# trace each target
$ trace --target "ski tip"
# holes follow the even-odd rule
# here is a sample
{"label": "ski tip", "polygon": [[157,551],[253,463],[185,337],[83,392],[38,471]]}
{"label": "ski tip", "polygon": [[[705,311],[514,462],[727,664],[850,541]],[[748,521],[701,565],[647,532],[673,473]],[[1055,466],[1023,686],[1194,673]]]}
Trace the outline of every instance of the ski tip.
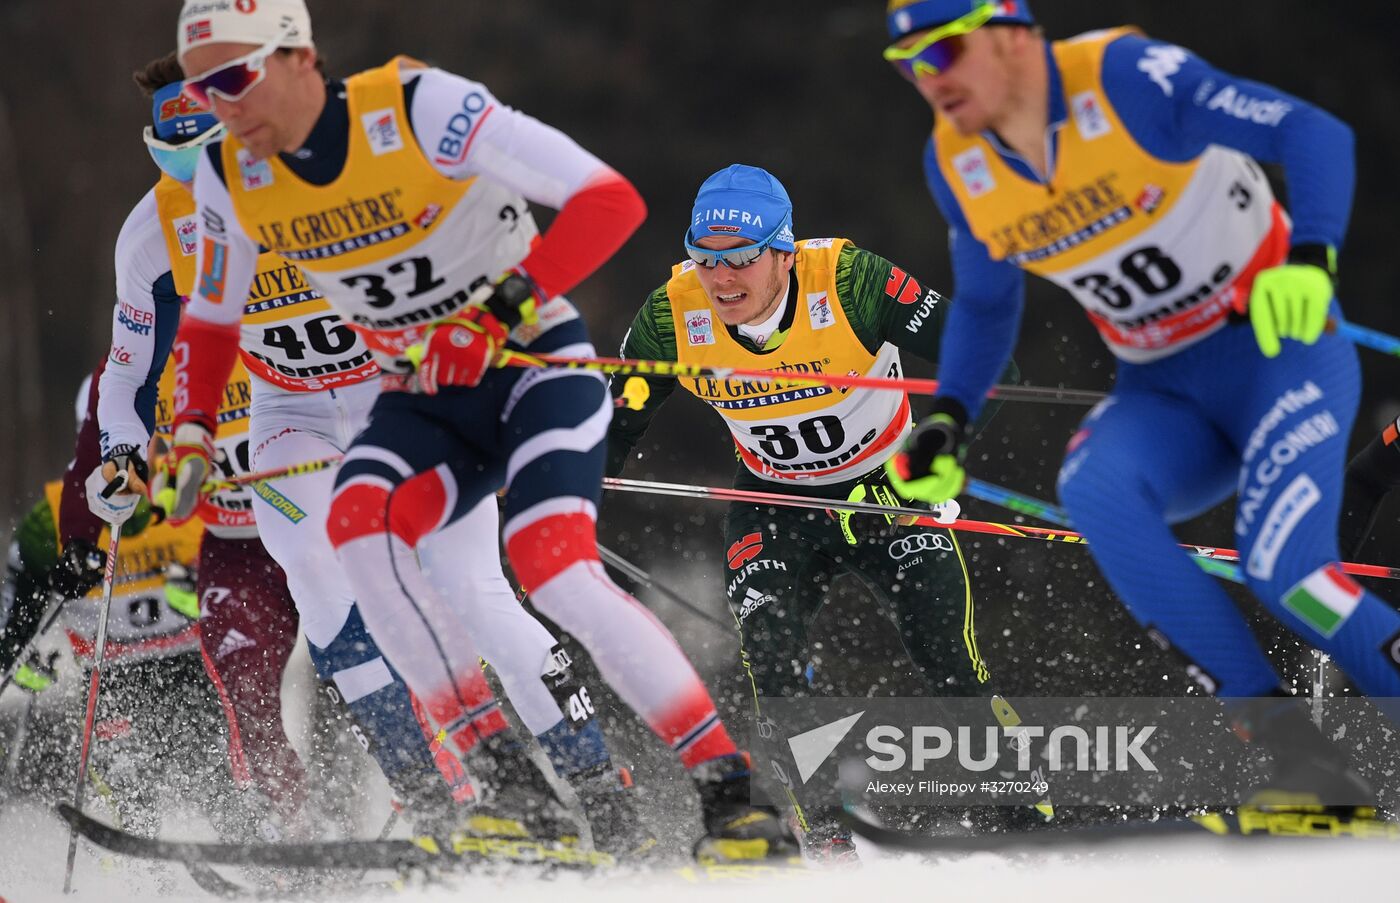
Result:
{"label": "ski tip", "polygon": [[73,806],[66,803],[58,803],[56,807],[58,814],[63,821],[72,827],[76,827],[80,824],[87,820],[87,817]]}

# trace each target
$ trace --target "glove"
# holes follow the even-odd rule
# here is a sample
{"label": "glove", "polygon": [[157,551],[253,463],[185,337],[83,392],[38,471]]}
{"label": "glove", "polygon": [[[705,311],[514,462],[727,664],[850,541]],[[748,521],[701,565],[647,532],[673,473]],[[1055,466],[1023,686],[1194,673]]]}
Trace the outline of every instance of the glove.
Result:
{"label": "glove", "polygon": [[74,539],[66,544],[56,564],[49,572],[49,590],[65,599],[74,599],[83,597],[103,580],[106,555],[85,539]]}
{"label": "glove", "polygon": [[964,485],[966,475],[963,465],[967,450],[966,411],[960,403],[950,398],[935,399],[935,412],[914,428],[901,450],[886,462],[885,468],[891,483],[901,497],[933,504],[945,502],[958,494]]}
{"label": "glove", "polygon": [[165,566],[163,593],[166,602],[174,610],[192,620],[198,620],[200,611],[195,578],[185,566],[175,561]]}
{"label": "glove", "polygon": [[[120,445],[113,448],[103,459],[102,472],[109,485],[108,494],[115,492],[141,494],[145,493],[148,477],[148,468],[139,448],[133,445]],[[110,486],[113,482],[120,483],[113,491]]]}
{"label": "glove", "polygon": [[1316,342],[1326,326],[1330,304],[1335,294],[1336,254],[1335,248],[1318,245],[1299,245],[1291,250],[1287,263],[1261,271],[1254,280],[1249,299],[1249,316],[1260,349],[1266,358],[1276,358],[1281,352],[1281,338],[1295,339],[1309,345]]}
{"label": "glove", "polygon": [[155,504],[164,509],[171,524],[178,526],[194,517],[204,493],[203,486],[211,474],[214,451],[211,431],[198,421],[187,421],[178,424],[174,433],[167,466],[169,483],[155,500]]}
{"label": "glove", "polygon": [[477,386],[488,368],[493,365],[512,328],[522,323],[536,323],[536,294],[532,282],[518,272],[510,272],[502,277],[494,287],[480,289],[467,307],[435,324],[429,330],[423,343],[411,347],[404,352],[417,371],[419,388],[424,394],[434,395],[444,386]]}
{"label": "glove", "polygon": [[23,689],[36,694],[48,689],[57,678],[56,662],[59,656],[57,651],[50,652],[46,660],[35,650],[29,657],[26,662],[17,669],[13,678],[14,683]]}
{"label": "glove", "polygon": [[125,523],[135,512],[143,496],[132,492],[120,491],[128,478],[128,471],[123,471],[114,479],[107,477],[107,469],[115,466],[110,463],[95,467],[84,483],[89,508],[94,515],[116,528]]}
{"label": "glove", "polygon": [[160,524],[166,517],[166,512],[157,500],[162,499],[168,500],[170,495],[165,491],[171,487],[169,481],[170,469],[170,445],[161,433],[152,436],[148,449],[148,456],[150,463],[150,474],[147,483],[147,496],[151,503],[151,512],[154,524]]}

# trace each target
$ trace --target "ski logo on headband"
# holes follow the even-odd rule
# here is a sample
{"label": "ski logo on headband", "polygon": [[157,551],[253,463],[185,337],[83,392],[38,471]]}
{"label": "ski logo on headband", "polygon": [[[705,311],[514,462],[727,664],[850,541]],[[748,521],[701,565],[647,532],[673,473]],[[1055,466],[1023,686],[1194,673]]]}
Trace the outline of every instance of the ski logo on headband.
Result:
{"label": "ski logo on headband", "polygon": [[164,122],[183,117],[192,117],[209,112],[206,108],[184,94],[180,94],[161,103],[159,110],[159,121]]}

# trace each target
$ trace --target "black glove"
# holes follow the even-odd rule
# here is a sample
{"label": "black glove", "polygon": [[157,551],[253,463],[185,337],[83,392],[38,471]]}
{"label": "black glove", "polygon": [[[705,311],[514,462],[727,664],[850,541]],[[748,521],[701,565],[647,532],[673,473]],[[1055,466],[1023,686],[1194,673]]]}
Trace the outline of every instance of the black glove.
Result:
{"label": "black glove", "polygon": [[102,581],[107,557],[88,540],[76,539],[67,544],[54,568],[50,571],[49,588],[64,599],[81,598]]}
{"label": "black glove", "polygon": [[928,474],[936,457],[951,454],[961,463],[965,458],[968,443],[967,428],[967,414],[960,402],[949,398],[939,398],[934,401],[929,416],[915,426],[905,443],[904,450],[911,474],[916,477]]}

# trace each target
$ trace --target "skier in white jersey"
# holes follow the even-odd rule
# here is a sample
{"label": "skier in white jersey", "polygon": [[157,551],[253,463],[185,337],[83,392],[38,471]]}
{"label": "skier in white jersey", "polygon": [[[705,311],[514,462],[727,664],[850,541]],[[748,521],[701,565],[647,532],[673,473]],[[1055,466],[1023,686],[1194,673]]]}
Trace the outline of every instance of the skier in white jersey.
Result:
{"label": "skier in white jersey", "polygon": [[[455,825],[463,820],[436,771],[407,687],[386,664],[364,627],[323,526],[334,477],[330,471],[256,484],[254,490],[201,496],[197,514],[215,529],[255,545],[258,533],[286,572],[317,669],[347,704],[384,773],[419,825]],[[146,142],[165,175],[132,212],[117,243],[118,301],[113,316],[113,353],[101,381],[102,483],[111,482],[124,470],[132,491],[142,489],[147,429],[180,315],[181,297],[194,289],[196,248],[195,207],[190,185],[201,148],[223,130],[207,109],[181,96],[179,65],[172,54],[144,71],[154,88],[153,125]],[[252,425],[247,436],[217,440],[216,459],[223,477],[338,453],[364,424],[377,390],[378,369],[364,345],[306,282],[297,267],[269,253],[260,256],[241,317],[242,357],[252,385]],[[539,737],[557,771],[574,785],[597,835],[627,845],[635,831],[598,727],[578,705],[566,719],[561,710],[581,689],[556,654],[554,638],[523,610],[500,570],[494,499],[485,499],[424,555],[438,584],[469,605],[474,628],[527,726]],[[511,735],[479,668],[462,681],[463,704],[428,711],[429,721],[446,729],[464,754],[485,740],[491,756],[472,755],[472,771],[496,776],[491,785],[514,784],[515,808],[551,797],[547,783]],[[436,758],[460,799],[469,793],[461,769],[443,752]],[[89,502],[103,518],[135,496],[124,491],[106,499],[89,492]],[[447,555],[435,553],[446,541],[454,545]],[[256,533],[248,499],[255,499]]]}
{"label": "skier in white jersey", "polygon": [[[243,296],[260,245],[301,267],[309,281],[371,346],[385,372],[369,426],[356,438],[340,470],[327,526],[378,645],[428,707],[459,696],[458,684],[477,667],[474,647],[444,640],[463,614],[432,587],[414,559],[415,547],[504,485],[505,539],[513,568],[538,609],[579,639],[620,694],[678,754],[695,778],[704,806],[709,851],[717,856],[750,858],[790,849],[791,839],[771,808],[750,805],[747,759],[735,748],[694,668],[658,621],[607,578],[597,558],[595,517],[611,403],[597,375],[556,372],[487,372],[503,348],[584,356],[594,353],[578,313],[562,295],[609,258],[644,217],[644,206],[630,183],[561,133],[497,102],[484,86],[403,58],[336,84],[318,74],[309,18],[302,0],[264,0],[248,10],[186,2],[176,32],[189,95],[209,102],[230,135],[200,160],[194,189],[200,212],[199,278],[180,341],[189,345],[180,367],[188,391],[177,401],[177,514],[189,509],[209,463],[198,429],[208,429],[216,388],[236,354],[238,310],[226,300]],[[538,234],[526,199],[560,209],[548,233]]]}

